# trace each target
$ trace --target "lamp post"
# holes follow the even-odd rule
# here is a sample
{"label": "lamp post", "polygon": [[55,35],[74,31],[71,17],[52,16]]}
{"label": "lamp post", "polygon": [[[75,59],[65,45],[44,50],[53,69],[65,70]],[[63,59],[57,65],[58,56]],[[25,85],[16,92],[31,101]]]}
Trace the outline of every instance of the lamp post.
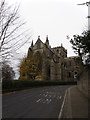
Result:
{"label": "lamp post", "polygon": [[88,30],[90,30],[90,2],[89,0],[88,9]]}
{"label": "lamp post", "polygon": [[88,30],[90,30],[90,1],[85,3],[79,4],[76,5],[87,5],[88,7],[88,17],[87,15],[88,21]]}

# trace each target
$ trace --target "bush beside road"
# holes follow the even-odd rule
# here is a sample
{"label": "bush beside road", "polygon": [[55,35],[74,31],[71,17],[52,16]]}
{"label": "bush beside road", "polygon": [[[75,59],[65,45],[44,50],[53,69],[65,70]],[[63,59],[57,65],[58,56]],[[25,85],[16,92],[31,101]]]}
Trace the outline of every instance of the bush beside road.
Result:
{"label": "bush beside road", "polygon": [[25,80],[19,81],[21,80],[5,80],[7,81],[3,81],[2,84],[2,93],[10,92],[18,90],[27,89],[31,87],[35,87],[48,86],[61,85],[73,85],[78,84],[76,82],[68,81],[37,81]]}

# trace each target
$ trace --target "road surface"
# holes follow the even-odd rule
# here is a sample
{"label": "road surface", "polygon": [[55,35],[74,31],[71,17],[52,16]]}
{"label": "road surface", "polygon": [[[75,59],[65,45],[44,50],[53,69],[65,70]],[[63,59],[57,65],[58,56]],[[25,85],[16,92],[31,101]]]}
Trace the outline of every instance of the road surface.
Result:
{"label": "road surface", "polygon": [[27,90],[17,91],[12,93],[6,94],[2,96],[2,114],[3,118],[58,118],[61,108],[63,102],[66,89],[70,87],[71,86],[50,86],[46,87],[32,88]]}

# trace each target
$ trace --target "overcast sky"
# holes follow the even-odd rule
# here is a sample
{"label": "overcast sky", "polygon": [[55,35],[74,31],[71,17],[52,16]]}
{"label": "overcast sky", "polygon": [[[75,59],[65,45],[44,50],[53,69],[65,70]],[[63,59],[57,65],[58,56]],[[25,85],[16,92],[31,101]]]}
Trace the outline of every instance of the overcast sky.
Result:
{"label": "overcast sky", "polygon": [[[79,6],[76,4],[86,2],[86,0],[6,0],[10,3],[8,4],[13,4],[13,3],[17,4],[20,3],[20,15],[23,19],[23,20],[27,21],[27,25],[26,27],[30,28],[32,32],[32,38],[34,42],[35,43],[39,35],[42,41],[45,42],[46,38],[46,35],[48,35],[49,41],[51,46],[54,47],[62,45],[60,44],[62,43],[64,47],[68,50],[68,56],[72,56],[75,55],[71,47],[71,45],[67,39],[66,37],[68,34],[71,39],[74,34],[81,34],[87,27],[87,25],[88,21],[86,17],[88,16],[88,9],[86,5]],[[28,47],[26,47],[26,50],[25,49],[21,50],[27,52],[27,49],[30,45],[28,43]]]}
{"label": "overcast sky", "polygon": [[[71,39],[74,34],[78,34],[80,35],[83,31],[87,29],[88,25],[88,19],[86,18],[88,15],[88,9],[86,5],[83,5],[79,6],[76,4],[80,3],[87,2],[86,0],[6,0],[10,5],[15,4],[17,5],[20,4],[20,8],[19,10],[22,20],[26,21],[27,23],[26,27],[32,30],[30,34],[32,35],[31,42],[33,38],[34,43],[35,43],[39,35],[42,41],[45,42],[46,38],[46,35],[48,35],[50,45],[53,47],[61,46],[61,42],[63,45],[67,50],[68,56],[75,56],[70,43],[66,36],[67,36],[68,34]],[[29,48],[31,43],[28,43],[28,44],[22,47],[22,49],[20,49],[20,53],[19,57],[20,59],[20,55],[23,56],[27,55],[28,48]],[[14,64],[14,67],[16,70],[17,62],[15,59],[13,66]],[[14,53],[16,57],[18,55]],[[17,72],[17,74],[16,77],[18,74]],[[16,58],[17,60],[17,57]]]}

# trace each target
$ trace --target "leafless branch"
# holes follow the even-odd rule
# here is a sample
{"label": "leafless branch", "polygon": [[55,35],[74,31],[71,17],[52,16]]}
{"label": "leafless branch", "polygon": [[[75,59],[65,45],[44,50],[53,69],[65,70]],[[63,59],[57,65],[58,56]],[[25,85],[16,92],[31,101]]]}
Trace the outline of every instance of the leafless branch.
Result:
{"label": "leafless branch", "polygon": [[[18,7],[14,6],[16,7],[9,6],[7,5],[5,0],[1,0],[0,3],[0,55],[6,58],[8,58],[8,56],[11,57],[9,56],[13,56],[12,49],[16,51],[17,50],[19,49],[24,45],[30,40],[31,36],[28,32],[28,30],[25,30],[24,24],[25,26],[25,22],[22,22],[20,19],[20,17],[18,13],[19,7],[18,5]],[[24,26],[24,29],[23,28]]]}

